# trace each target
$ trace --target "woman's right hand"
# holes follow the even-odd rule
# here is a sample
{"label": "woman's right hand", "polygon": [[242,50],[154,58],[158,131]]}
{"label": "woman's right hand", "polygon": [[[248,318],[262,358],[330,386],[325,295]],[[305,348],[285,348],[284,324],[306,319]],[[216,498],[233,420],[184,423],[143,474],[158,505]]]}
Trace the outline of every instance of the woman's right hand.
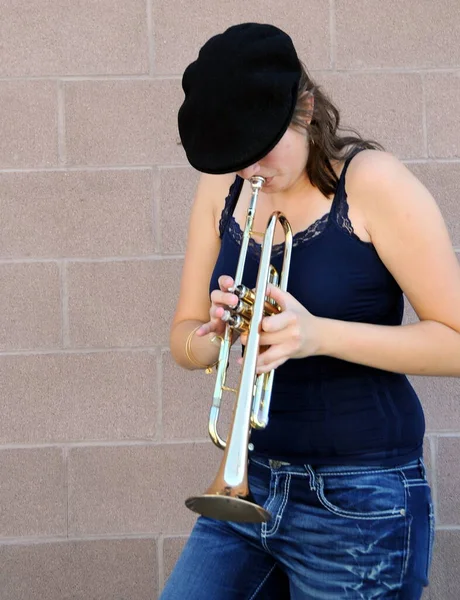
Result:
{"label": "woman's right hand", "polygon": [[238,299],[236,295],[228,291],[234,284],[234,280],[230,276],[222,275],[218,281],[220,289],[214,290],[211,294],[211,305],[209,313],[210,315],[210,320],[202,325],[195,333],[200,337],[214,332],[217,335],[222,336],[225,330],[225,322],[221,320],[225,311],[232,307],[236,306]]}

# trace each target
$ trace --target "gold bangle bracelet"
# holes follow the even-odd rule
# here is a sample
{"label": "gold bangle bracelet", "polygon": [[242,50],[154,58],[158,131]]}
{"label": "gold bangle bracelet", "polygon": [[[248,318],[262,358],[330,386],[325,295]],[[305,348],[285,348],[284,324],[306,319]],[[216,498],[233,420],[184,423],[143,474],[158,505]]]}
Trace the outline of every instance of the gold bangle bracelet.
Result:
{"label": "gold bangle bracelet", "polygon": [[[200,324],[190,332],[187,338],[185,347],[185,351],[187,358],[189,362],[201,369],[205,370],[207,374],[211,373],[214,366],[218,364],[218,360],[214,363],[210,365],[203,364],[196,359],[191,349],[191,345],[193,337],[195,333],[201,326]],[[222,342],[222,338],[219,336],[214,336],[211,340],[212,343],[215,343],[216,339],[220,339]]]}

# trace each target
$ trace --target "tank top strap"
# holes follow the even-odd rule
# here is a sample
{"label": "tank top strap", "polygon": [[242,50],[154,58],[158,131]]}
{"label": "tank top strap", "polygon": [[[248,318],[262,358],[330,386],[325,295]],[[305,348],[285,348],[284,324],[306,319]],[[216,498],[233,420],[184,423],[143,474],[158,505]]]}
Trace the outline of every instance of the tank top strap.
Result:
{"label": "tank top strap", "polygon": [[353,234],[353,229],[348,217],[348,207],[347,196],[345,188],[345,183],[346,173],[351,162],[354,157],[365,148],[360,147],[355,149],[345,162],[340,175],[330,212],[330,218],[336,221],[340,227],[346,229],[349,233]]}
{"label": "tank top strap", "polygon": [[232,216],[243,187],[244,179],[237,175],[229,190],[228,194],[226,198],[219,222],[219,232],[220,238],[222,238]]}

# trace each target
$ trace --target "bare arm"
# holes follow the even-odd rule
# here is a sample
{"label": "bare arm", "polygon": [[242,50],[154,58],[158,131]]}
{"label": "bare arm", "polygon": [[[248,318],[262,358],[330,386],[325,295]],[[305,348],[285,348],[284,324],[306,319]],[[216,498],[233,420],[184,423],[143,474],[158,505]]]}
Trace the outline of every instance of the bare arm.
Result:
{"label": "bare arm", "polygon": [[377,252],[404,292],[420,319],[419,323],[395,327],[345,322],[326,319],[320,319],[322,347],[318,349],[318,354],[325,354],[354,362],[401,373],[427,375],[460,376],[460,268],[441,214],[433,198],[423,185],[395,158],[387,154],[365,151],[350,167],[347,177],[347,190],[365,211],[368,229]]}
{"label": "bare arm", "polygon": [[420,319],[416,324],[397,326],[367,324],[315,317],[290,294],[270,285],[268,294],[283,308],[278,315],[263,318],[260,344],[270,347],[258,356],[258,373],[267,372],[277,367],[288,359],[319,355],[327,355],[352,362],[399,373],[425,375],[460,376],[460,269],[444,222],[435,201],[423,185],[395,158],[385,153],[365,150],[354,159],[347,173],[347,191],[350,202],[364,212],[367,229],[377,252],[406,295]]}
{"label": "bare arm", "polygon": [[[202,174],[200,178],[190,216],[187,246],[182,274],[179,298],[170,331],[170,346],[172,354],[177,363],[187,369],[199,368],[192,363],[186,353],[186,342],[189,335],[195,328],[209,321],[210,300],[209,295],[209,283],[220,248],[220,241],[216,227],[216,219],[223,207],[223,202],[234,179],[234,175],[215,176]],[[212,334],[201,337],[193,334],[190,349],[194,358],[205,366],[217,361],[219,347],[211,342]]]}

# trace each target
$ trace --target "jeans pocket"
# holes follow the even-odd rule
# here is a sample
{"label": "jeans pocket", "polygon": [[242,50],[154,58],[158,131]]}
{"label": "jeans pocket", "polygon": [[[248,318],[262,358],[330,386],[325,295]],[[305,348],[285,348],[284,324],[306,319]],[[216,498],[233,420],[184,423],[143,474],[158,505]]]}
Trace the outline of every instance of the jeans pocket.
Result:
{"label": "jeans pocket", "polygon": [[406,516],[406,490],[402,479],[398,472],[390,472],[374,471],[348,474],[324,474],[317,477],[316,493],[319,501],[328,511],[339,516],[355,519],[386,519]]}

